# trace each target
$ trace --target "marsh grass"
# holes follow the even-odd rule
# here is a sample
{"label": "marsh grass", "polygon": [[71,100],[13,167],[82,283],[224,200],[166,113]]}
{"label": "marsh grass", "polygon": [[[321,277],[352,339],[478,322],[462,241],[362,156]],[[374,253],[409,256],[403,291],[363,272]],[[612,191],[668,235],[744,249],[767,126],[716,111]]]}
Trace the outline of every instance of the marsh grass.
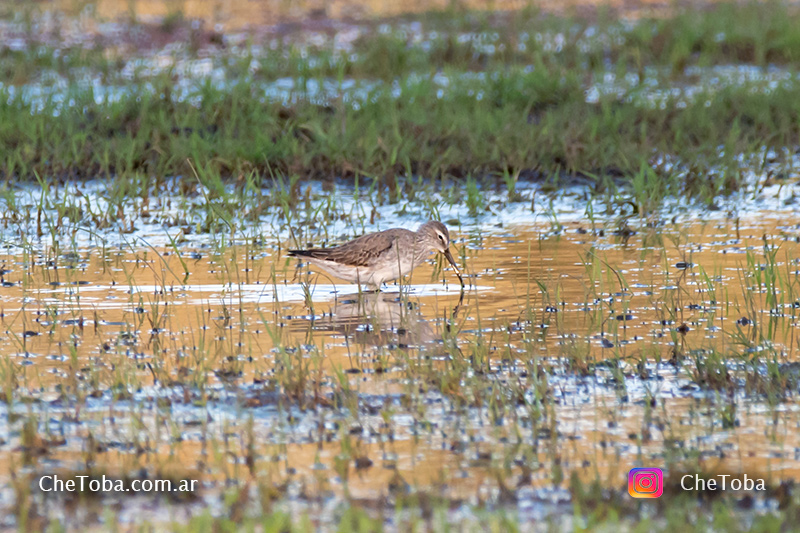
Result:
{"label": "marsh grass", "polygon": [[[584,103],[582,90],[571,74],[511,71],[501,74],[496,90],[513,92],[499,102],[490,94],[478,101],[467,93],[482,90],[467,83],[449,88],[448,98],[440,99],[428,82],[410,83],[398,99],[377,91],[372,102],[320,114],[315,104],[298,103],[287,119],[283,106],[247,99],[231,108],[229,92],[207,89],[200,109],[187,103],[164,101],[143,92],[117,103],[99,104],[95,122],[80,108],[63,109],[56,118],[34,112],[21,103],[6,115],[9,125],[3,142],[14,149],[7,152],[5,174],[8,178],[113,176],[121,181],[147,174],[157,181],[172,176],[201,172],[197,179],[209,190],[210,218],[229,224],[225,212],[214,206],[224,179],[246,176],[253,183],[263,182],[274,173],[326,179],[367,176],[394,190],[395,176],[407,173],[445,179],[508,173],[558,180],[585,175],[599,187],[615,182],[631,184],[642,211],[671,191],[713,196],[740,188],[742,177],[732,167],[735,156],[758,149],[794,146],[798,136],[794,124],[774,122],[792,111],[798,89],[788,88],[763,96],[744,86],[705,97],[667,114],[659,109],[620,107],[614,102]],[[522,84],[529,86],[564,74],[567,80],[547,90],[559,95],[561,104],[548,107],[533,125],[528,122],[529,108],[537,103],[537,96],[523,95],[510,87]],[[709,166],[679,173],[652,165],[657,152],[677,154],[686,161],[707,160]],[[80,129],[78,154],[58,155],[63,139]],[[752,108],[750,125],[733,138],[725,125],[747,113]],[[478,196],[470,192],[469,208],[478,213]],[[722,166],[721,173],[700,179],[698,174]],[[134,130],[125,125],[131,113],[138,117]],[[195,133],[208,127],[212,119],[214,134]],[[203,149],[194,148],[195,140],[203,143]],[[717,148],[728,142],[723,154]],[[394,146],[387,152],[380,144]],[[335,126],[346,122],[344,131]]]}
{"label": "marsh grass", "polygon": [[[231,82],[222,87],[202,80],[176,90],[173,71],[129,81],[113,101],[98,96],[69,73],[81,66],[106,68],[93,51],[66,50],[55,64],[44,62],[47,55],[34,46],[3,57],[0,65],[33,64],[67,77],[67,98],[32,99],[22,90],[2,89],[0,145],[4,147],[0,170],[6,178],[17,180],[114,177],[114,205],[120,206],[123,193],[144,196],[174,176],[188,193],[194,188],[192,175],[209,195],[206,232],[228,224],[225,182],[250,191],[274,180],[337,179],[376,183],[379,198],[413,197],[422,178],[469,183],[498,178],[515,200],[515,182],[521,177],[561,183],[584,179],[599,189],[630,188],[637,212],[649,213],[668,195],[684,194],[708,200],[748,185],[740,163],[742,156],[797,145],[800,134],[795,120],[798,85],[790,80],[768,89],[765,82],[751,80],[724,87],[702,87],[692,96],[668,96],[652,102],[641,96],[645,76],[654,77],[650,85],[682,88],[693,80],[684,73],[687,66],[705,67],[742,61],[758,66],[783,62],[791,76],[800,17],[794,9],[778,4],[716,5],[700,12],[624,24],[602,14],[594,19],[562,18],[531,11],[514,18],[456,12],[424,22],[421,45],[402,20],[388,23],[389,30],[366,29],[350,55],[336,53],[326,45],[309,47],[288,40],[283,50],[221,63],[232,65],[258,60],[262,67],[243,76],[230,67]],[[639,86],[587,103],[586,90],[610,71],[620,79],[629,73],[640,75]],[[314,97],[308,86],[332,79],[352,81],[364,97]],[[295,95],[289,102],[266,99],[263,84],[282,76],[296,80]],[[468,194],[470,210],[480,212],[479,194]],[[288,184],[291,205],[299,201],[298,190]],[[659,163],[665,155],[676,159],[679,165]],[[100,223],[112,214],[91,213]],[[76,206],[63,214],[77,216]]]}

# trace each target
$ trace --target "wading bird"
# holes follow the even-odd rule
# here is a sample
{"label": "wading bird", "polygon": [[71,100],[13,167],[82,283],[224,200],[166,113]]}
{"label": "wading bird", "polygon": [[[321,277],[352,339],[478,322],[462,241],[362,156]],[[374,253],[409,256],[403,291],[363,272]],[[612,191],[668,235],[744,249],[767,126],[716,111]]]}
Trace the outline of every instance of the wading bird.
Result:
{"label": "wading bird", "polygon": [[312,264],[320,267],[335,277],[354,283],[366,285],[378,290],[384,282],[391,281],[406,275],[426,260],[434,252],[442,253],[455,271],[463,289],[464,283],[461,273],[449,249],[450,240],[448,231],[445,225],[437,221],[429,221],[420,226],[416,232],[401,228],[395,228],[365,235],[333,248],[301,250],[290,250],[288,255],[304,258]]}

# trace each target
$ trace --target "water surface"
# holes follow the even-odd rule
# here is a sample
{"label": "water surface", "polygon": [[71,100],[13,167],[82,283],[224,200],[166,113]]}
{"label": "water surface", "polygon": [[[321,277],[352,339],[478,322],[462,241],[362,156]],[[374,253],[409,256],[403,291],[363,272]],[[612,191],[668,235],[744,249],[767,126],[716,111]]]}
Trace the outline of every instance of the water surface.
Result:
{"label": "water surface", "polygon": [[[104,472],[114,476],[170,476],[203,480],[201,491],[177,505],[143,496],[124,501],[121,517],[133,521],[141,505],[161,509],[218,506],[226,487],[254,480],[276,486],[286,505],[306,509],[321,498],[333,504],[348,495],[380,506],[409,491],[437,494],[459,505],[486,503],[513,507],[529,518],[552,516],[569,508],[568,480],[572,474],[623,488],[626,469],[639,465],[683,466],[763,476],[775,483],[797,476],[800,445],[793,429],[800,421],[793,399],[797,385],[798,247],[800,219],[787,211],[702,221],[700,212],[671,219],[564,218],[563,222],[496,223],[486,219],[450,229],[469,286],[462,296],[454,272],[433,261],[415,270],[412,276],[375,294],[317,273],[284,254],[294,243],[285,236],[253,242],[244,237],[225,246],[201,236],[181,245],[164,242],[145,246],[133,239],[101,246],[88,240],[66,250],[44,237],[40,245],[8,248],[2,262],[2,375],[7,402],[0,407],[2,505],[9,510],[16,500],[11,474]],[[307,240],[331,242],[356,230],[344,230],[326,238],[311,232]],[[63,500],[33,488],[34,499],[43,503]]]}

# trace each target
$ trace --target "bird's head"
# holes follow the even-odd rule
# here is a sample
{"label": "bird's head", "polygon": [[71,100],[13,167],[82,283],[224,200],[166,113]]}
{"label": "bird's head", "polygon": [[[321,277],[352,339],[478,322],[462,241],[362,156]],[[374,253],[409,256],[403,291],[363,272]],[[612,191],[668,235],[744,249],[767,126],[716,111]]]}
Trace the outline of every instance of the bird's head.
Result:
{"label": "bird's head", "polygon": [[449,249],[450,241],[449,231],[445,225],[438,221],[429,221],[422,225],[417,232],[420,237],[421,242],[425,249],[443,254],[455,271],[463,286],[463,280],[459,269]]}

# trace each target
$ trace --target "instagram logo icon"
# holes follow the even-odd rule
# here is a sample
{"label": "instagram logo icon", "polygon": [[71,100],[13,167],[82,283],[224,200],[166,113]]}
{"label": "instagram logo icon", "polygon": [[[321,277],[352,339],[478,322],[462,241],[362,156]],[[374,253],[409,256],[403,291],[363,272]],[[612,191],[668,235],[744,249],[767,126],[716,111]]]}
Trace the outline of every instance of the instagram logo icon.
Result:
{"label": "instagram logo icon", "polygon": [[663,492],[663,474],[661,469],[657,468],[635,468],[629,471],[628,484],[628,490],[631,497],[638,498],[659,498]]}

